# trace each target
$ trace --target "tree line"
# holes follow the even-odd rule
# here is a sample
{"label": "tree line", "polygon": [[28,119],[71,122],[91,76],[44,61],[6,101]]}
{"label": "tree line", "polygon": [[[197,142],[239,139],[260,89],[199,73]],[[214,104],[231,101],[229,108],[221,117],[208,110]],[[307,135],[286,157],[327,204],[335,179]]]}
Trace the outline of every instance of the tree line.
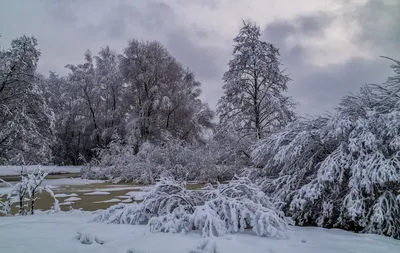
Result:
{"label": "tree line", "polygon": [[144,142],[149,141],[159,144],[164,143],[172,139],[178,139],[193,144],[204,142],[204,133],[213,127],[214,112],[199,99],[201,92],[200,84],[195,78],[194,73],[177,62],[160,43],[155,41],[143,42],[132,40],[124,50],[124,54],[118,54],[108,46],[100,50],[97,56],[88,51],[85,53],[83,63],[76,65],[68,64],[69,74],[63,77],[51,72],[47,78],[35,71],[40,54],[36,39],[24,36],[13,41],[10,49],[1,51],[1,74],[0,105],[2,110],[0,116],[1,121],[0,148],[2,163],[7,164],[33,163],[80,164],[97,156],[95,149],[106,149],[113,140],[121,140],[134,148],[136,153]]}

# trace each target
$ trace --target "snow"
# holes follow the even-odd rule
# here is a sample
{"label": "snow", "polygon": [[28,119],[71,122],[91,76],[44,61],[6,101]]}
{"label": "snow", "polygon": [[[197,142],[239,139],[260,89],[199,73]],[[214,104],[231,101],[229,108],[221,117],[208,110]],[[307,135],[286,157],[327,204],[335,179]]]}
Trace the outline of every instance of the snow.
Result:
{"label": "snow", "polygon": [[118,191],[133,190],[138,188],[133,186],[131,187],[119,187],[107,188],[103,188],[99,190],[103,191]]}
{"label": "snow", "polygon": [[124,199],[130,198],[130,196],[122,195],[120,196],[115,196],[118,198],[126,198]]}
{"label": "snow", "polygon": [[[94,190],[101,192],[103,191],[106,192],[120,191],[133,190],[139,189],[139,187],[135,186],[131,186],[127,187],[120,187],[104,188],[99,188]],[[78,190],[78,192],[84,192],[93,191],[93,189],[87,190],[89,189],[85,189],[81,190]]]}
{"label": "snow", "polygon": [[[359,234],[333,229],[291,227],[288,232],[289,239],[270,239],[247,234],[238,234],[209,239],[202,238],[198,233],[178,234],[159,233],[155,234],[147,232],[145,226],[122,225],[95,223],[86,223],[92,216],[87,213],[70,212],[50,215],[38,214],[32,216],[0,218],[0,252],[25,253],[35,252],[46,253],[62,252],[69,253],[75,252],[96,253],[108,253],[112,252],[121,253],[133,252],[144,253],[187,253],[195,250],[204,244],[211,245],[215,244],[218,253],[294,253],[337,253],[341,252],[352,253],[398,253],[400,248],[400,242],[391,238],[377,235]],[[90,244],[82,244],[82,237],[87,238]]]}
{"label": "snow", "polygon": [[0,195],[7,194],[12,188],[13,187],[0,187]]}
{"label": "snow", "polygon": [[67,185],[71,186],[72,185],[81,185],[94,184],[106,182],[103,180],[92,180],[77,178],[63,178],[61,179],[48,179],[43,181],[43,185],[58,186]]}
{"label": "snow", "polygon": [[81,198],[77,197],[71,197],[66,199],[65,198],[64,202],[72,202],[81,200]]}
{"label": "snow", "polygon": [[60,206],[63,205],[71,205],[75,203],[73,202],[64,202],[59,204]]}
{"label": "snow", "polygon": [[[80,166],[42,166],[40,167],[44,170],[43,171],[47,172],[51,171],[51,173],[80,173],[82,167]],[[21,166],[0,166],[0,176],[17,175],[19,175],[21,171]],[[29,172],[30,171],[37,169],[39,165],[28,165],[30,166],[26,166]]]}
{"label": "snow", "polygon": [[97,191],[93,192],[86,193],[83,195],[108,195],[111,193],[107,192],[100,191]]}
{"label": "snow", "polygon": [[133,202],[133,200],[129,198],[130,199],[125,199],[120,202],[124,203],[129,203]]}
{"label": "snow", "polygon": [[143,200],[146,195],[148,194],[147,192],[134,191],[130,192],[129,192],[125,194],[132,198],[136,200]]}
{"label": "snow", "polygon": [[70,194],[58,193],[60,194],[57,194],[53,195],[57,198],[68,197],[77,197],[78,195],[74,193]]}
{"label": "snow", "polygon": [[107,200],[103,201],[98,201],[93,203],[108,203],[121,202],[121,200],[119,199],[114,198],[114,199]]}

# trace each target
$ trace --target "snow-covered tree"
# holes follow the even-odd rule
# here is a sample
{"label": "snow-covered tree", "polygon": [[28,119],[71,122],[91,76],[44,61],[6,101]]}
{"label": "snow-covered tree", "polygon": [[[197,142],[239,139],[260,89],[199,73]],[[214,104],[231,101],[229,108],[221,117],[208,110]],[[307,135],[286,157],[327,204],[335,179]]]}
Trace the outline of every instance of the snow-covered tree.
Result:
{"label": "snow-covered tree", "polygon": [[223,76],[224,83],[223,88],[224,93],[218,104],[218,111],[221,124],[231,123],[235,123],[242,136],[250,136],[254,141],[263,138],[267,134],[285,125],[296,117],[293,110],[295,104],[290,97],[288,97],[283,94],[287,89],[287,84],[290,80],[283,70],[278,49],[272,44],[262,41],[260,29],[257,25],[251,22],[243,22],[243,26],[238,34],[234,39],[233,59],[228,63],[229,69]]}
{"label": "snow-covered tree", "polygon": [[71,71],[68,78],[71,83],[78,89],[78,100],[82,106],[81,117],[86,121],[84,126],[90,128],[90,137],[92,141],[94,147],[99,147],[102,145],[100,124],[99,120],[101,114],[100,107],[102,99],[100,91],[100,85],[96,82],[96,78],[95,67],[93,57],[89,49],[85,54],[85,63],[76,66],[72,65],[66,65]]}
{"label": "snow-covered tree", "polygon": [[126,111],[126,106],[124,106],[123,95],[125,88],[123,85],[123,80],[120,69],[120,56],[108,46],[101,49],[97,56],[94,57],[96,62],[95,66],[96,78],[100,91],[100,96],[101,100],[100,107],[101,112],[99,116],[101,132],[100,133],[103,145],[106,146],[111,142],[116,134],[122,134],[125,129],[123,124],[124,114]]}
{"label": "snow-covered tree", "polygon": [[37,44],[36,38],[23,36],[12,41],[10,49],[0,49],[0,154],[0,163],[14,164],[15,163],[46,163],[51,157],[51,152],[50,147],[53,141],[53,129],[54,117],[45,100],[40,85],[43,80],[36,73],[36,69],[40,54],[39,50],[36,48]]}
{"label": "snow-covered tree", "polygon": [[137,151],[141,144],[147,141],[160,142],[168,141],[169,137],[180,139],[189,143],[202,142],[204,131],[212,128],[213,112],[209,109],[208,105],[203,103],[199,98],[201,91],[199,82],[195,80],[194,75],[191,71],[184,69],[169,53],[159,42],[154,41],[142,43],[136,40],[132,40],[124,51],[124,56],[122,57],[121,70],[124,80],[128,87],[125,100],[129,106],[130,122],[131,130],[137,142],[136,149]]}
{"label": "snow-covered tree", "polygon": [[79,99],[79,89],[71,83],[68,77],[61,77],[56,74],[51,72],[44,85],[45,95],[49,105],[55,113],[55,131],[56,139],[52,149],[54,157],[54,162],[58,164],[75,164],[79,163],[78,158],[80,154],[84,155],[88,153],[87,150],[93,148],[90,139],[86,137],[85,132],[88,128],[85,124],[86,120],[82,115],[83,110],[81,100]]}
{"label": "snow-covered tree", "polygon": [[80,163],[79,157],[89,160],[95,155],[94,148],[105,148],[113,140],[113,136],[124,135],[125,127],[125,115],[127,108],[123,101],[125,89],[119,67],[119,55],[108,47],[101,49],[97,56],[93,56],[88,50],[85,54],[85,61],[83,64],[73,65],[70,64],[66,67],[72,72],[66,77],[61,77],[53,73],[47,78],[45,88],[47,101],[55,113],[56,117],[56,122],[55,126],[57,139],[56,145],[53,148],[57,163],[64,163],[75,164]]}
{"label": "snow-covered tree", "polygon": [[115,141],[126,147],[132,146],[134,154],[138,153],[144,143],[150,142],[158,146],[175,139],[192,145],[204,142],[204,133],[213,128],[213,111],[198,98],[201,94],[200,84],[195,78],[194,73],[182,67],[161,44],[155,41],[147,42],[140,42],[133,39],[125,49],[123,55],[119,55],[108,47],[102,48],[97,55],[92,55],[88,50],[85,55],[85,63],[67,66],[71,73],[66,77],[60,77],[52,72],[45,85],[47,101],[56,113],[56,126],[57,142],[53,149],[55,155],[59,158],[55,161],[75,164],[80,163],[79,157],[89,161],[98,154],[93,150],[115,148]]}
{"label": "snow-covered tree", "polygon": [[259,143],[252,155],[255,162],[264,166],[264,174],[267,178],[264,182],[264,190],[281,203],[284,202],[288,214],[292,215],[298,224],[314,224],[326,227],[337,227],[387,235],[400,238],[400,197],[399,193],[400,185],[399,137],[400,121],[400,61],[394,61],[395,76],[389,78],[387,82],[381,85],[366,85],[358,95],[350,95],[343,98],[335,113],[329,116],[293,123],[283,130],[268,137]]}

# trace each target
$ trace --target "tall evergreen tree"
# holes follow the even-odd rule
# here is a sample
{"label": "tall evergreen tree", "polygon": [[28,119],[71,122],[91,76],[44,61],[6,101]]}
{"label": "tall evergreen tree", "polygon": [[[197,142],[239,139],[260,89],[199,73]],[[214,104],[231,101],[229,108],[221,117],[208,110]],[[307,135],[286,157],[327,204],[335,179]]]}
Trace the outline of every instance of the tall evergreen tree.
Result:
{"label": "tall evergreen tree", "polygon": [[219,101],[218,110],[221,124],[226,124],[234,122],[236,126],[244,136],[250,136],[252,140],[261,138],[275,129],[279,128],[294,119],[295,115],[293,111],[294,103],[291,98],[283,94],[287,89],[287,84],[290,80],[282,68],[279,51],[275,46],[260,39],[261,34],[260,29],[257,25],[251,22],[243,22],[243,26],[238,34],[234,39],[233,59],[228,63],[229,69],[223,76],[224,85],[223,87],[224,95]]}

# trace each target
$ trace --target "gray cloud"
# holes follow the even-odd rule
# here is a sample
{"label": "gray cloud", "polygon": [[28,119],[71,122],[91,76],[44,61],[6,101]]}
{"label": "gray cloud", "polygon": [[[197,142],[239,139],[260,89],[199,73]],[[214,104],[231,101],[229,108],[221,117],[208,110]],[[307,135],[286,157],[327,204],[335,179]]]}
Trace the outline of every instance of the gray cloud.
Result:
{"label": "gray cloud", "polygon": [[363,28],[358,36],[355,37],[356,42],[362,44],[371,43],[374,48],[379,48],[379,53],[387,55],[395,54],[395,57],[400,57],[400,1],[394,0],[369,0],[364,6],[359,9],[353,17]]}
{"label": "gray cloud", "polygon": [[[330,13],[317,12],[308,15],[304,15],[288,20],[277,20],[268,24],[263,31],[262,38],[271,43],[277,45],[287,65],[295,69],[299,66],[303,65],[304,63],[309,57],[313,48],[309,48],[300,43],[305,38],[316,37],[323,38],[325,30],[330,26],[335,17]],[[296,44],[288,45],[287,41],[290,37],[294,37],[297,42]]]}
{"label": "gray cloud", "polygon": [[[300,16],[290,20],[278,20],[267,25],[263,31],[263,35],[266,40],[278,46],[280,50],[283,62],[287,68],[287,72],[293,80],[289,87],[289,94],[293,96],[300,104],[297,111],[302,115],[306,114],[313,115],[326,111],[332,110],[337,104],[341,97],[349,93],[357,93],[362,85],[369,83],[381,83],[385,81],[387,76],[391,75],[390,62],[377,56],[371,59],[356,57],[351,58],[343,62],[321,66],[314,64],[310,59],[313,53],[312,49],[302,44],[300,38],[305,37],[315,37],[321,39],[325,39],[325,32],[329,27],[336,17],[331,14],[317,13],[306,16]],[[352,16],[352,21],[360,24],[362,29],[360,34],[355,34],[353,38],[355,42],[361,45],[365,43],[366,37],[377,44],[384,44],[385,40],[389,39],[388,44],[391,44],[390,35],[380,35],[370,31],[372,25],[364,22],[365,13],[368,13],[370,19],[374,19],[373,13],[369,6],[364,9],[360,10],[360,14]],[[298,43],[290,45],[287,42],[288,38],[296,36]],[[379,30],[379,23],[374,23],[376,30]],[[395,21],[390,21],[391,25],[395,25]]]}
{"label": "gray cloud", "polygon": [[[400,1],[392,0],[370,0],[365,5],[349,8],[343,12],[328,9],[320,10],[314,8],[314,12],[285,11],[290,9],[289,1],[282,1],[281,16],[268,12],[269,1],[265,0],[242,1],[202,0],[150,0],[146,1],[72,0],[24,0],[16,1],[8,0],[1,4],[0,17],[1,46],[7,46],[12,39],[23,34],[36,35],[42,54],[38,69],[45,74],[52,69],[65,75],[64,66],[69,63],[74,64],[82,62],[84,50],[89,49],[95,53],[102,47],[107,45],[121,53],[128,41],[133,38],[143,40],[157,40],[164,44],[175,58],[196,73],[197,79],[203,83],[203,98],[214,107],[222,92],[222,83],[221,78],[231,56],[232,40],[239,28],[240,20],[244,18],[242,10],[265,9],[261,16],[253,17],[255,21],[264,20],[264,16],[285,17],[258,24],[263,28],[263,38],[279,47],[287,72],[293,80],[289,87],[289,92],[300,104],[297,112],[313,114],[328,110],[335,106],[342,95],[352,92],[356,92],[361,85],[368,82],[380,83],[390,74],[389,62],[377,56],[385,55],[400,59],[398,48],[400,37],[400,12]],[[310,38],[317,41],[321,48],[329,48],[333,43],[329,40],[328,35],[335,32],[331,27],[338,19],[351,24],[357,24],[361,29],[346,42],[375,56],[371,59],[352,54],[342,61],[337,61],[333,64],[316,64],[315,56],[319,49],[309,42]],[[340,48],[332,48],[340,53],[345,50]],[[343,0],[344,6],[352,1]],[[310,10],[315,6],[310,2]],[[202,10],[201,15],[195,10]]]}
{"label": "gray cloud", "polygon": [[[174,10],[168,5],[163,2],[157,1],[147,1],[141,4],[133,5],[121,1],[112,6],[113,9],[108,12],[96,23],[92,23],[86,24],[83,20],[78,20],[77,23],[82,22],[83,26],[79,28],[81,34],[104,41],[115,40],[122,41],[124,44],[117,50],[120,52],[130,39],[134,38],[142,40],[159,40],[165,45],[174,57],[184,65],[188,67],[195,72],[197,77],[203,84],[203,99],[212,105],[215,105],[220,95],[221,79],[222,73],[227,61],[225,52],[211,46],[205,46],[198,42],[218,35],[214,31],[205,29],[196,24],[184,25],[177,20],[177,16]],[[71,7],[70,5],[64,2],[59,2],[53,5],[51,11],[55,11],[54,19],[60,10],[64,10],[62,20],[67,19],[74,20],[74,13],[70,13],[67,8],[63,8],[65,5]],[[205,1],[200,4],[212,7],[216,6],[211,1]],[[95,52],[97,52],[98,48],[94,48]]]}
{"label": "gray cloud", "polygon": [[221,75],[224,63],[220,62],[221,56],[221,52],[214,48],[197,45],[193,43],[187,34],[182,33],[179,29],[168,34],[166,42],[166,45],[174,56],[180,61],[185,63],[195,70],[197,75],[206,78],[210,78],[212,79]]}
{"label": "gray cloud", "polygon": [[218,0],[179,0],[179,3],[184,6],[186,6],[190,4],[201,4],[199,5],[207,7],[213,10],[218,8],[220,6],[218,2]]}
{"label": "gray cloud", "polygon": [[58,22],[63,23],[68,23],[77,21],[78,19],[77,15],[75,14],[71,5],[67,6],[62,6],[59,1],[50,1],[48,5],[46,5],[46,10],[49,15],[55,20]]}
{"label": "gray cloud", "polygon": [[289,36],[307,36],[320,37],[324,35],[324,30],[330,25],[334,18],[333,14],[325,12],[318,12],[312,14],[299,16],[293,19],[289,20],[278,20],[267,25],[264,32],[264,35],[267,40],[274,40],[281,41],[285,40]]}
{"label": "gray cloud", "polygon": [[[187,33],[183,33],[179,29],[168,34],[166,42],[167,47],[177,60],[188,66],[195,72],[197,77],[203,84],[203,93],[202,98],[212,106],[215,106],[219,98],[222,94],[221,88],[222,84],[221,78],[228,60],[227,53],[218,49],[213,47],[197,45]],[[208,36],[207,34],[200,36]]]}
{"label": "gray cloud", "polygon": [[308,114],[312,115],[320,113],[322,111],[332,111],[333,108],[336,107],[341,97],[350,93],[357,93],[362,85],[373,83],[378,84],[384,82],[386,78],[390,74],[390,62],[384,59],[368,60],[360,58],[353,58],[342,64],[333,64],[323,67],[312,66],[312,69],[306,66],[302,66],[302,69],[298,69],[297,73],[302,70],[304,74],[296,74],[297,78],[295,78],[292,84],[290,93],[301,103],[299,110],[300,114]]}

